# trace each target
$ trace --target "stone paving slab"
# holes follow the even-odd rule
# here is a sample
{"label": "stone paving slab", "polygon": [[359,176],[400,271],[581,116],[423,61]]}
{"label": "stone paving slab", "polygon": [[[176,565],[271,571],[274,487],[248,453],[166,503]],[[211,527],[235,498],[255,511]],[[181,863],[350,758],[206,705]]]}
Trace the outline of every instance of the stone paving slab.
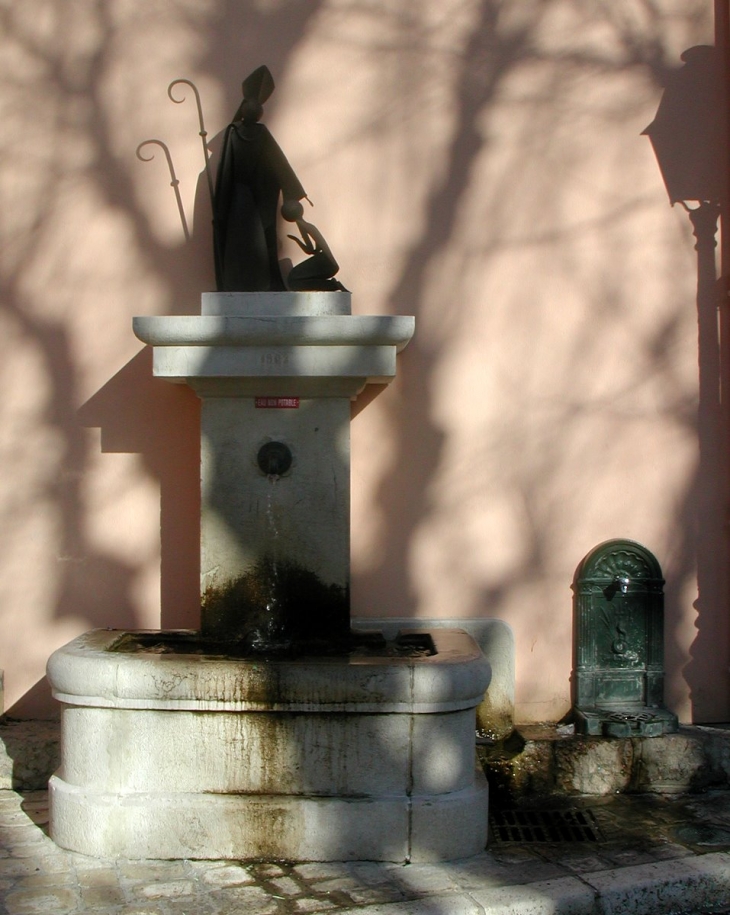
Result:
{"label": "stone paving slab", "polygon": [[[593,810],[604,834],[599,843],[493,844],[484,853],[464,861],[405,866],[367,862],[291,864],[284,862],[98,860],[57,848],[47,835],[47,793],[0,790],[0,915],[306,915],[324,913],[335,915],[670,915],[722,909],[730,906],[730,850],[708,841],[707,825],[717,827],[721,839],[730,827],[730,796],[724,793],[673,799],[620,798]],[[705,844],[701,847],[677,840],[677,827],[695,824],[706,830],[696,833]]]}
{"label": "stone paving slab", "polygon": [[586,876],[586,881],[596,892],[600,901],[601,915],[629,915],[636,912],[677,912],[685,908],[688,898],[696,909],[705,908],[715,908],[730,903],[730,854],[724,852],[602,872]]}

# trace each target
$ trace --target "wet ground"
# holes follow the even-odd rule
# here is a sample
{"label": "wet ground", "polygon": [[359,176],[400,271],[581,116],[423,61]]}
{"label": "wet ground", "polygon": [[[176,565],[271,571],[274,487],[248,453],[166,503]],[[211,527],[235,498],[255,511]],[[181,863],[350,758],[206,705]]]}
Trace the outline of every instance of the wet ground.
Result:
{"label": "wet ground", "polygon": [[506,841],[493,837],[486,852],[465,861],[407,866],[372,862],[293,864],[284,862],[156,861],[99,860],[58,849],[47,836],[48,812],[46,792],[0,791],[0,913],[11,915],[242,915],[293,915],[324,912],[366,915],[529,915],[630,913],[634,915],[698,915],[730,911],[730,791],[683,797],[625,796],[568,805],[556,802],[544,805],[540,815],[548,824],[577,816],[591,827],[567,838],[545,841],[537,834]]}
{"label": "wet ground", "polygon": [[[547,847],[553,844],[560,851],[564,846],[594,848],[598,855],[612,861],[620,849],[637,856],[676,852],[701,854],[710,850],[730,850],[730,790],[717,790],[693,795],[638,795],[624,794],[606,798],[550,799],[541,804],[532,804],[524,810],[534,813],[549,812],[548,821],[558,813],[558,824],[565,818],[561,811],[568,812],[574,820],[579,812],[586,812],[589,817],[584,839],[578,827],[570,842],[535,842],[534,846],[548,854]],[[504,813],[493,806],[491,823],[496,826],[504,817]],[[492,848],[505,844],[492,827],[491,836]],[[594,824],[595,839],[591,836],[590,824]]]}

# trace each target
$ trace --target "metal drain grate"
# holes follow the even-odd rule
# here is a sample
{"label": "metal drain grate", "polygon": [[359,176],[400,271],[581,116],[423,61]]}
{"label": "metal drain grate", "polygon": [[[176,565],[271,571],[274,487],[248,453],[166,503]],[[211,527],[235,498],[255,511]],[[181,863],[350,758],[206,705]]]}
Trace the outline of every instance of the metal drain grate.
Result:
{"label": "metal drain grate", "polygon": [[602,838],[595,817],[589,809],[557,810],[525,810],[503,809],[495,811],[490,818],[490,835],[492,840],[499,843],[600,842]]}

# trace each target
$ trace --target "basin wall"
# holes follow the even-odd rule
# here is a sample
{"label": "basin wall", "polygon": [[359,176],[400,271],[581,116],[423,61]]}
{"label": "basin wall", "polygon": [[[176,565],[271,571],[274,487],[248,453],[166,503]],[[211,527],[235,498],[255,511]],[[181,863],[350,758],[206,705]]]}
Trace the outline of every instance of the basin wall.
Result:
{"label": "basin wall", "polygon": [[58,845],[92,856],[138,858],[196,858],[424,861],[465,857],[480,852],[486,843],[488,787],[475,759],[475,711],[489,682],[490,668],[473,639],[461,630],[437,630],[430,634],[437,652],[425,657],[316,657],[285,661],[115,650],[126,634],[96,630],[55,652],[48,665],[49,678],[62,705],[62,763],[50,784],[50,831]]}
{"label": "basin wall", "polygon": [[66,783],[95,790],[127,792],[159,791],[376,797],[389,794],[438,793],[463,790],[473,783],[474,749],[474,709],[442,714],[388,714],[220,712],[167,711],[67,706],[63,708],[62,765],[58,774]]}

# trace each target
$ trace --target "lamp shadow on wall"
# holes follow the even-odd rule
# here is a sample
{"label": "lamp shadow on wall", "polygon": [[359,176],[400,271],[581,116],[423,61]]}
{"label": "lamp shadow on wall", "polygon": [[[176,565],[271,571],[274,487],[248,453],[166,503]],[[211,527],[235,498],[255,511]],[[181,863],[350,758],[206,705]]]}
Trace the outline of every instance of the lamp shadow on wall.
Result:
{"label": "lamp shadow on wall", "polygon": [[[721,54],[712,46],[694,46],[681,54],[683,65],[669,78],[654,121],[644,131],[651,141],[671,205],[680,204],[687,210],[696,241],[697,263],[696,303],[698,324],[698,358],[699,382],[696,424],[698,459],[696,474],[686,501],[682,521],[685,543],[682,553],[686,563],[696,562],[698,596],[695,605],[697,634],[690,650],[691,659],[682,671],[690,690],[693,708],[706,708],[714,703],[703,693],[707,682],[702,669],[727,646],[728,634],[725,623],[728,596],[727,478],[728,436],[728,365],[721,349],[728,329],[727,302],[722,294],[727,284],[717,276],[716,255],[718,220],[727,208],[727,134],[725,124],[726,99]],[[675,603],[681,600],[676,588],[668,587],[668,601]]]}

